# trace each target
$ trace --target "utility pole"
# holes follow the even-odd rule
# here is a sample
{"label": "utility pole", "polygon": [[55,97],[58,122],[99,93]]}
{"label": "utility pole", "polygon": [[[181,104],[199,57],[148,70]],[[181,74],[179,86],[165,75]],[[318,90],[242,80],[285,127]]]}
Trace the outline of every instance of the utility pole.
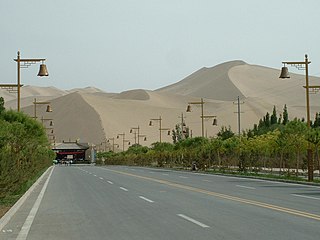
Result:
{"label": "utility pole", "polygon": [[240,99],[238,95],[237,100],[237,102],[233,102],[233,104],[237,104],[238,111],[233,113],[237,113],[238,115],[238,133],[240,139],[241,133],[241,119],[240,114],[244,112],[241,112],[240,107],[241,104],[244,104],[244,102],[240,102]]}

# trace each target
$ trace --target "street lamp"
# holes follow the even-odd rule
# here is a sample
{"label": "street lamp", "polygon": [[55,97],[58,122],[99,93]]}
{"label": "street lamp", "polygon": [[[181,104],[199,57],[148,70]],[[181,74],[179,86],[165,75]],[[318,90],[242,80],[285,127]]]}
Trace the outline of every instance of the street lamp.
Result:
{"label": "street lamp", "polygon": [[43,62],[47,59],[24,59],[20,58],[20,51],[18,51],[17,55],[17,59],[15,59],[13,60],[17,62],[17,104],[17,110],[19,113],[20,109],[20,95],[21,89],[20,89],[22,85],[21,84],[21,78],[20,69],[23,68],[28,68],[29,66],[38,62],[42,62],[40,65],[40,70],[39,68],[38,76],[42,77],[45,76],[49,76],[46,66]]}
{"label": "street lamp", "polygon": [[[310,128],[310,111],[309,90],[309,82],[308,69],[308,65],[312,62],[308,61],[308,56],[309,55],[305,54],[305,61],[297,62],[287,62],[289,61],[282,62],[284,65],[281,69],[281,73],[279,77],[280,78],[284,79],[285,78],[290,78],[288,71],[288,69],[285,65],[286,64],[293,66],[300,70],[305,70],[306,84],[305,88],[306,90],[306,100],[307,120],[307,127]],[[312,151],[310,145],[310,143],[308,143],[307,155],[308,169],[308,181],[313,181],[313,166]]]}
{"label": "street lamp", "polygon": [[201,105],[201,127],[202,137],[204,137],[204,119],[213,118],[213,122],[212,125],[217,125],[217,121],[216,116],[212,115],[204,115],[204,108],[203,106],[205,102],[204,103],[203,98],[201,98],[200,102],[188,102],[188,106],[187,107],[186,112],[191,112],[191,105],[193,104],[197,105]]}
{"label": "street lamp", "polygon": [[119,145],[114,143],[115,139],[116,138],[110,138],[106,141],[109,142],[110,142],[111,139],[112,143],[112,150],[114,153],[114,146],[120,147],[119,146]]}
{"label": "street lamp", "polygon": [[130,129],[130,133],[133,133],[134,134],[135,144],[136,144],[138,140],[138,145],[140,145],[139,140],[140,137],[143,137],[145,142],[146,140],[146,135],[140,135],[140,128],[139,126],[137,127],[133,127]]}
{"label": "street lamp", "polygon": [[[53,140],[55,141],[55,137],[54,130],[53,125],[54,127],[53,120],[52,118],[45,118],[41,117],[41,120],[42,124],[46,130],[49,130],[49,133],[47,133],[48,138],[50,141]],[[46,126],[48,125],[44,123],[47,121],[49,121],[49,127]],[[54,139],[50,139],[50,137],[54,137]]]}
{"label": "street lamp", "polygon": [[122,136],[122,140],[123,150],[124,152],[125,147],[124,146],[125,142],[128,142],[128,145],[130,145],[130,141],[125,139],[125,133],[121,133],[117,135],[117,138],[119,138],[119,136]]}
{"label": "street lamp", "polygon": [[159,141],[161,144],[162,140],[162,131],[168,131],[168,135],[170,135],[170,129],[168,128],[162,128],[162,120],[161,116],[158,118],[156,118],[150,119],[149,126],[153,126],[153,122],[151,121],[159,121]]}
{"label": "street lamp", "polygon": [[40,102],[36,100],[38,99],[34,98],[34,103],[33,101],[34,107],[34,116],[35,120],[37,118],[37,114],[36,107],[38,105],[47,104],[46,112],[52,112],[52,109],[50,105],[52,103],[47,101],[45,102]]}

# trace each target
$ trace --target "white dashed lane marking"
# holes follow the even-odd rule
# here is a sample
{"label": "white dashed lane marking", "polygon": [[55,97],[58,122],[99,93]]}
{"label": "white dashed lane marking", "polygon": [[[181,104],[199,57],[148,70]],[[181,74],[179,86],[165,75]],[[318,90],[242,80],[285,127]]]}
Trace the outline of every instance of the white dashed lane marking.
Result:
{"label": "white dashed lane marking", "polygon": [[154,203],[154,201],[149,199],[142,196],[139,196],[139,198],[151,203]]}
{"label": "white dashed lane marking", "polygon": [[178,214],[176,215],[184,219],[197,225],[203,228],[209,228],[211,227],[194,219],[185,215],[181,214]]}

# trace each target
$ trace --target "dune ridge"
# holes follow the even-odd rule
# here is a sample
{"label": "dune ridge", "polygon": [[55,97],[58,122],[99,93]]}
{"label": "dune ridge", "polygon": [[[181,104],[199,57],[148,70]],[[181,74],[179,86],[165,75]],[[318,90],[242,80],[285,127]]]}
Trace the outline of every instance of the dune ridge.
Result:
{"label": "dune ridge", "polygon": [[[212,119],[205,120],[205,135],[209,137],[216,136],[222,126],[230,126],[234,132],[238,132],[237,111],[236,99],[239,95],[241,102],[241,130],[252,128],[267,112],[271,113],[274,105],[276,107],[278,115],[282,114],[284,105],[287,105],[290,120],[296,117],[305,119],[306,111],[305,102],[304,75],[291,74],[291,78],[287,80],[279,79],[280,70],[261,66],[248,64],[242,61],[232,61],[209,68],[202,68],[178,82],[156,90],[135,89],[117,93],[108,93],[94,87],[80,88],[69,90],[60,90],[53,87],[42,87],[26,86],[22,87],[22,110],[32,116],[34,107],[32,103],[35,96],[40,101],[51,101],[53,113],[45,113],[45,106],[37,106],[38,117],[52,118],[54,122],[54,134],[58,142],[65,140],[78,140],[91,143],[100,146],[113,147],[109,144],[114,141],[116,148],[120,151],[123,147],[122,133],[125,133],[125,149],[129,148],[128,141],[132,144],[137,141],[130,129],[139,127],[140,134],[147,137],[147,141],[143,141],[144,138],[139,138],[140,144],[148,146],[159,140],[161,132],[162,141],[172,142],[171,136],[167,136],[167,131],[159,131],[159,119],[161,118],[162,128],[171,130],[182,121],[181,116],[192,131],[193,136],[201,136],[201,110],[200,105],[194,104],[190,113],[186,113],[187,102],[199,102],[200,98],[204,98],[204,114],[217,116],[218,126],[212,126]],[[316,112],[320,112],[320,103],[318,94],[310,94],[311,116],[312,121]],[[0,88],[0,95],[5,98],[7,108],[16,108],[16,94],[10,94]],[[320,77],[310,77],[310,85],[319,85]],[[152,126],[148,125],[152,118]]]}

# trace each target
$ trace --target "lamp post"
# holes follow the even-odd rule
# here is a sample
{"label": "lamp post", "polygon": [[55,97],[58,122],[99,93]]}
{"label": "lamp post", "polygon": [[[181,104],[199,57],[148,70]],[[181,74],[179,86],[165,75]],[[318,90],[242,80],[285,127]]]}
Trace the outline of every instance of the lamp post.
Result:
{"label": "lamp post", "polygon": [[[46,130],[50,130],[50,131],[47,135],[49,140],[51,141],[52,140],[54,141],[54,145],[55,143],[55,138],[54,130],[53,125],[54,127],[53,119],[51,118],[45,118],[41,117],[41,120],[42,124]],[[45,121],[50,121],[49,123],[49,127],[47,127],[47,124],[46,126]],[[53,139],[50,139],[50,137],[54,137]]]}
{"label": "lamp post", "polygon": [[125,139],[125,133],[121,133],[117,135],[117,139],[118,138],[121,136],[122,136],[122,140],[123,150],[123,152],[125,148],[124,147],[125,142],[128,142],[128,145],[130,145],[130,141]]}
{"label": "lamp post", "polygon": [[168,135],[170,135],[170,129],[168,128],[162,128],[162,120],[161,116],[158,118],[156,118],[150,119],[149,126],[153,126],[153,122],[151,121],[158,121],[159,123],[159,141],[161,144],[162,140],[162,131],[168,131]]}
{"label": "lamp post", "polygon": [[114,143],[115,139],[114,138],[110,138],[107,140],[108,143],[111,139],[112,143],[112,150],[114,153],[114,146],[117,145],[119,145]]}
{"label": "lamp post", "polygon": [[[134,139],[136,145],[137,142],[137,135],[138,133],[138,144],[139,146],[139,141],[140,127],[139,126],[137,127],[133,127],[130,129],[130,133],[133,133],[134,135]],[[137,129],[137,132],[136,131]]]}
{"label": "lamp post", "polygon": [[[284,79],[285,78],[290,78],[288,71],[288,68],[284,65],[286,64],[293,66],[300,70],[305,70],[305,78],[306,84],[305,88],[306,90],[306,102],[307,120],[307,124],[308,130],[310,127],[310,110],[309,89],[309,81],[308,70],[308,66],[311,62],[308,60],[308,56],[309,55],[305,54],[305,60],[300,62],[291,62],[287,61],[281,62],[284,64],[281,70],[280,78]],[[308,169],[308,181],[313,181],[313,166],[312,151],[310,145],[310,143],[308,143],[307,155]]]}
{"label": "lamp post", "polygon": [[40,68],[38,74],[38,76],[42,77],[45,76],[49,76],[46,66],[43,62],[47,59],[22,59],[20,56],[20,51],[18,51],[17,55],[17,59],[15,59],[13,60],[17,62],[17,110],[19,113],[20,109],[20,104],[21,86],[21,78],[20,69],[23,68],[28,68],[29,66],[38,62],[42,62],[42,64],[40,64]]}
{"label": "lamp post", "polygon": [[187,110],[185,111],[190,112],[191,112],[191,105],[193,104],[197,105],[201,105],[201,117],[200,115],[201,121],[201,131],[202,135],[200,136],[204,137],[204,119],[213,118],[213,123],[211,124],[216,125],[217,125],[217,121],[216,116],[212,115],[204,115],[204,106],[203,106],[205,102],[204,103],[203,98],[201,98],[200,102],[188,102]]}
{"label": "lamp post", "polygon": [[140,132],[140,128],[139,126],[137,127],[133,127],[130,129],[130,133],[133,133],[134,135],[135,144],[139,143],[137,144],[140,145],[140,140],[139,142],[140,137],[144,137],[144,141],[146,141],[146,135],[141,135]]}
{"label": "lamp post", "polygon": [[52,109],[50,105],[52,103],[47,101],[43,102],[40,102],[36,100],[38,99],[34,98],[34,103],[33,101],[34,107],[34,116],[35,120],[37,117],[37,113],[36,106],[39,105],[43,104],[47,104],[46,112],[52,112]]}

